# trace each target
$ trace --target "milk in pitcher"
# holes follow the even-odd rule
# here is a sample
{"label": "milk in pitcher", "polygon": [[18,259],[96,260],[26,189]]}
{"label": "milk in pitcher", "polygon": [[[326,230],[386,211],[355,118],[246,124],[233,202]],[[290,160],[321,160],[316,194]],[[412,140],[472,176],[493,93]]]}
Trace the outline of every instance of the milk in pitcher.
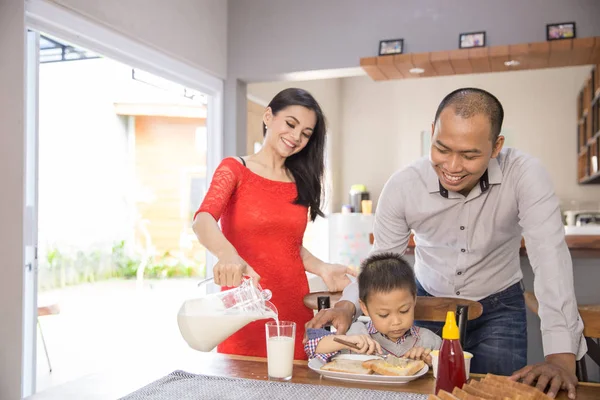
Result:
{"label": "milk in pitcher", "polygon": [[213,297],[191,299],[183,304],[178,314],[178,323],[180,331],[185,340],[189,346],[198,351],[209,352],[234,333],[249,323],[261,319],[276,319],[278,315],[273,312],[254,312],[228,313],[224,304],[220,299]]}

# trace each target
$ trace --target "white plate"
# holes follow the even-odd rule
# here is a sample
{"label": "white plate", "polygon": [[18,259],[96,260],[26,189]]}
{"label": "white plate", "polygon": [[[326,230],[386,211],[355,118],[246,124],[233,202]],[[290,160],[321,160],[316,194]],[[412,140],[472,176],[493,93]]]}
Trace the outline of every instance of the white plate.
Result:
{"label": "white plate", "polygon": [[[428,372],[429,368],[427,364],[418,372],[414,375],[410,376],[389,376],[370,374],[355,374],[322,370],[320,369],[325,363],[319,359],[315,358],[310,360],[308,364],[309,368],[326,378],[346,381],[363,382],[385,384],[403,384],[414,380],[422,376]],[[366,361],[367,360],[380,358],[382,357],[356,354],[342,354],[333,358],[336,359],[346,359]]]}

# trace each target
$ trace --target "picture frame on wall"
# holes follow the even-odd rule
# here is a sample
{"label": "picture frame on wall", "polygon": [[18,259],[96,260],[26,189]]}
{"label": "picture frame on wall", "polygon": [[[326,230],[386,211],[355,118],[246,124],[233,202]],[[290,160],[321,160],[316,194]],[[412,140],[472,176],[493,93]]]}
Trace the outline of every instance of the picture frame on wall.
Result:
{"label": "picture frame on wall", "polygon": [[479,32],[475,32],[461,33],[459,36],[459,48],[464,49],[482,47],[486,46],[486,31],[481,31]]}
{"label": "picture frame on wall", "polygon": [[381,40],[379,44],[379,56],[391,55],[402,54],[403,52],[403,39],[392,39],[388,40]]}
{"label": "picture frame on wall", "polygon": [[559,40],[568,39],[572,39],[576,38],[576,26],[575,22],[565,22],[563,23],[559,23],[547,24],[546,29],[547,41]]}

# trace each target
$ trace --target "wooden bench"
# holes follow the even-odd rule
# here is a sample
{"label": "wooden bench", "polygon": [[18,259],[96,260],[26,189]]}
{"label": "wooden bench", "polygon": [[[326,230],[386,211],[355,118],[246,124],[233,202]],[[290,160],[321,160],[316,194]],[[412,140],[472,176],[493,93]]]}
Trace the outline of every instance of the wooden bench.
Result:
{"label": "wooden bench", "polygon": [[60,306],[56,303],[51,304],[38,306],[37,312],[38,312],[37,324],[40,332],[40,337],[41,337],[50,372],[52,372],[52,368],[49,355],[46,344],[39,318],[43,316],[55,315],[60,313]]}

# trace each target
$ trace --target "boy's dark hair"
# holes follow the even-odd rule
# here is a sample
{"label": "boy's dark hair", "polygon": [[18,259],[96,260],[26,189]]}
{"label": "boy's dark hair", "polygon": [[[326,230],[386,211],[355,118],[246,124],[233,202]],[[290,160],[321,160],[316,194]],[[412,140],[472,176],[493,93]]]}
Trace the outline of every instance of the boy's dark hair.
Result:
{"label": "boy's dark hair", "polygon": [[402,289],[407,290],[414,296],[416,296],[417,290],[415,276],[412,267],[404,260],[402,256],[396,253],[383,253],[371,256],[364,260],[361,266],[361,272],[358,278],[359,292],[359,297],[362,302],[366,304],[368,295],[378,292],[389,292],[396,289]]}

